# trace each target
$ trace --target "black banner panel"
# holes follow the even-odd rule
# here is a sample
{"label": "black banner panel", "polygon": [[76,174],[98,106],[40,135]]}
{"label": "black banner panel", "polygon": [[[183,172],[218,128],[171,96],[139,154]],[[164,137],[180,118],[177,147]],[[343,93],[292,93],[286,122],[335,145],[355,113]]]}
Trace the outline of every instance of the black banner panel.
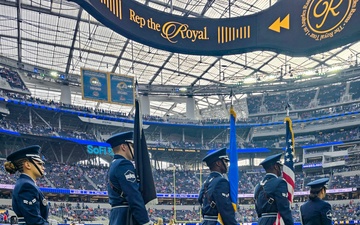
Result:
{"label": "black banner panel", "polygon": [[358,0],[281,0],[269,8],[256,14],[241,17],[218,19],[182,17],[156,10],[132,0],[71,0],[77,3],[96,19],[114,31],[130,39],[149,46],[167,51],[187,54],[216,56],[243,53],[259,50],[265,50],[295,56],[306,56],[330,50],[352,42],[360,40],[360,13],[358,9]]}

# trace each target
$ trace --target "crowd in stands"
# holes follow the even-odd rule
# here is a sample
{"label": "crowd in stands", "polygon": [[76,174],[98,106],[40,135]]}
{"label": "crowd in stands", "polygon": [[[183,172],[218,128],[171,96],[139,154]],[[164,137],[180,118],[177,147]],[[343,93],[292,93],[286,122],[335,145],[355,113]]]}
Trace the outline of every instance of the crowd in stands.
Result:
{"label": "crowd in stands", "polygon": [[[292,109],[295,110],[304,109],[319,106],[324,106],[339,103],[341,99],[345,92],[346,86],[346,82],[341,84],[337,84],[316,88],[317,89],[295,91],[287,93],[282,92],[275,94],[270,94],[266,93],[262,96],[263,95],[249,96],[247,99],[248,110],[250,114],[254,114],[262,112],[261,107],[265,108],[267,112],[281,112],[285,111],[285,106],[289,103]],[[360,99],[360,95],[358,92],[359,81],[355,81],[350,83],[350,90],[349,92],[352,96],[352,100]],[[316,100],[315,98],[317,90],[319,92]],[[318,102],[318,104],[309,104],[313,101],[314,102]]]}
{"label": "crowd in stands", "polygon": [[[239,118],[237,122],[240,123],[264,123],[275,122],[279,120],[279,118],[267,115],[255,116],[254,118],[251,114],[259,113],[260,106],[264,106],[269,111],[280,112],[284,112],[286,104],[288,101],[293,109],[309,109],[309,111],[293,114],[299,119],[305,119],[340,113],[356,111],[360,110],[360,103],[351,103],[314,110],[304,105],[308,105],[317,90],[303,90],[301,91],[291,92],[287,95],[282,93],[273,95],[266,95],[263,97],[262,95],[250,96],[247,99],[248,108],[250,115],[248,119]],[[78,105],[71,105],[44,99],[35,98],[31,96],[0,90],[0,96],[4,96],[8,98],[44,105],[57,108],[77,111],[95,115],[101,115],[117,118],[134,119],[134,114],[130,113],[100,109]],[[169,117],[165,118],[157,116],[148,115],[144,115],[144,120],[161,122],[184,123],[204,125],[221,124],[228,124],[229,122],[228,117],[221,119],[204,118],[201,120],[193,120],[174,118]],[[321,106],[325,106],[331,104],[340,102],[340,96],[342,96],[345,85],[334,85],[326,87],[320,87],[319,100]],[[354,90],[354,87],[357,86],[358,81],[350,83],[350,90]],[[354,97],[353,99],[359,99]]]}
{"label": "crowd in stands", "polygon": [[284,109],[287,104],[287,98],[285,93],[279,93],[281,94],[273,95],[265,95],[264,101],[264,105],[269,112],[278,111],[284,111]]}
{"label": "crowd in stands", "polygon": [[[73,222],[79,223],[90,222],[96,220],[108,218],[110,213],[110,208],[93,207],[89,207],[84,203],[79,202],[75,204],[65,203],[50,202],[50,216],[55,216],[63,220],[59,222],[71,224]],[[162,218],[165,223],[169,223],[170,220],[174,220],[178,223],[189,221],[194,222],[203,220],[202,219],[200,214],[199,205],[194,205],[192,210],[186,209],[187,210],[171,209],[162,209],[148,208],[148,212],[149,216],[152,221],[157,221],[158,218]],[[348,203],[342,204],[332,204],[333,218],[334,221],[355,220],[360,220],[360,202],[355,202],[349,199]],[[249,206],[239,206],[236,215],[236,220],[241,223],[254,222],[259,221],[253,205]],[[4,213],[0,213],[0,223],[10,223],[9,213],[8,211],[12,209],[10,205],[0,205],[0,209],[4,209]],[[292,214],[295,222],[300,222],[299,203],[294,203],[292,209]]]}
{"label": "crowd in stands", "polygon": [[[32,97],[32,96],[0,90],[0,96],[6,97],[12,99],[29,102],[29,103],[33,103],[50,107],[62,109],[67,110],[71,110],[81,112],[83,112],[95,115],[108,116],[115,118],[120,118],[133,119],[135,115],[133,114],[129,114],[124,112],[114,111],[102,109],[95,109],[95,108],[78,105],[65,104],[60,102],[56,102],[52,100],[43,99],[37,98]],[[161,117],[148,115],[144,115],[143,117],[145,120],[158,121],[164,121]]]}
{"label": "crowd in stands", "polygon": [[[342,141],[356,140],[360,138],[359,133],[359,126],[354,128],[345,130],[343,129],[339,129],[333,130],[329,132],[315,132],[312,134],[307,134],[303,135],[299,134],[296,134],[295,139],[295,145],[298,146],[312,145],[316,144],[333,142]],[[277,137],[266,137],[266,140],[260,139],[252,139],[251,141],[242,143],[244,148],[258,148],[262,147],[273,148],[277,148],[285,146],[285,140]],[[278,129],[284,130],[284,127]],[[273,130],[269,130],[270,133]]]}
{"label": "crowd in stands", "polygon": [[313,100],[315,96],[316,92],[316,90],[314,89],[312,90],[305,90],[301,92],[294,91],[289,93],[289,99],[291,99],[291,104],[294,109],[304,109],[309,107],[311,100]]}
{"label": "crowd in stands", "polygon": [[259,112],[260,110],[260,106],[262,103],[262,95],[252,95],[254,96],[250,96],[247,98],[247,102],[249,114],[255,114]]}
{"label": "crowd in stands", "polygon": [[[0,129],[8,130],[26,134],[30,134],[40,136],[53,136],[69,138],[73,138],[85,140],[92,140],[96,141],[98,140],[93,134],[79,131],[80,130],[74,131],[65,129],[61,129],[57,127],[51,128],[46,125],[32,125],[25,123],[18,123],[6,118],[2,118],[4,119],[0,119]],[[211,149],[224,147],[228,147],[227,144],[221,142],[215,141],[210,142],[203,145],[201,143],[193,141],[174,141],[164,140],[160,143],[154,136],[155,140],[150,139],[153,136],[149,136],[148,141],[149,139],[149,146],[158,147],[170,147],[174,148],[197,149]],[[352,140],[358,138],[358,128],[350,130],[342,131],[335,131],[331,133],[317,134],[309,141],[302,141],[301,145],[310,144],[328,142],[331,140],[335,141],[340,140]],[[274,139],[269,139],[262,141],[257,141],[253,140],[249,142],[239,143],[239,148],[270,147],[278,147],[280,141],[276,138]]]}
{"label": "crowd in stands", "polygon": [[[283,112],[286,105],[288,102],[292,107],[292,109],[304,109],[309,108],[311,100],[314,100],[318,102],[320,106],[324,106],[340,102],[340,98],[344,95],[346,87],[346,83],[335,84],[311,89],[296,90],[291,92],[282,92],[275,94],[264,93],[263,95],[254,95],[248,96],[247,101],[248,110],[250,114],[255,114],[260,112],[261,105],[265,107],[268,112]],[[135,115],[125,112],[121,112],[82,106],[64,104],[59,102],[55,102],[51,100],[47,100],[36,98],[26,95],[6,91],[5,94],[9,97],[45,105],[49,105],[60,108],[68,109],[90,113],[98,115],[104,115],[114,117],[131,118]],[[16,89],[23,90],[30,93],[25,84],[18,73],[8,68],[2,67],[4,68],[0,68],[0,77],[8,82],[11,87]],[[360,81],[352,81],[350,84],[349,93],[352,97],[352,101],[360,98]],[[217,119],[212,121],[211,118],[206,118],[200,123],[204,124],[211,123],[228,123],[228,118],[224,118],[224,122]],[[144,119],[154,121],[158,121],[163,122],[167,120],[167,118],[157,117],[159,116],[146,115]],[[317,91],[318,91],[317,99],[314,99]],[[252,121],[244,121],[248,123]]]}
{"label": "crowd in stands", "polygon": [[173,210],[165,209],[151,209],[151,208],[148,210],[149,214],[151,220],[156,221],[156,218],[162,218],[164,222],[168,222],[173,219],[174,219],[179,222],[192,221],[196,222],[196,221],[200,222],[202,220],[200,217],[200,211],[198,206],[196,207],[194,206],[193,210],[177,210],[171,209]]}
{"label": "crowd in stands", "polygon": [[63,219],[65,224],[68,223],[73,222],[77,222],[81,223],[87,221],[93,221],[97,219],[95,218],[102,217],[108,218],[110,214],[110,209],[106,209],[99,206],[97,208],[93,208],[89,207],[84,203],[80,204],[79,202],[75,205],[70,204],[72,203],[56,203],[56,202],[52,205],[50,205],[50,215],[53,215],[59,217]]}
{"label": "crowd in stands", "polygon": [[[67,129],[51,128],[46,125],[32,125],[24,123],[18,123],[4,118],[0,120],[0,129],[15,131],[20,133],[29,134],[40,136],[53,136],[97,141],[97,139],[93,134],[85,132],[68,130]],[[346,141],[359,139],[359,127],[346,130],[341,129],[330,132],[321,132],[308,135],[297,134],[295,141],[296,145],[300,146],[339,141]],[[147,139],[150,141],[149,146],[158,147],[184,148],[187,149],[213,149],[217,148],[228,147],[228,143],[214,141],[202,144],[194,141],[171,141],[165,140],[161,143],[155,140]],[[253,139],[248,142],[237,143],[239,148],[256,148],[263,147],[272,148],[277,148],[284,145],[283,140],[276,137],[274,138],[269,137],[264,140]],[[280,125],[278,129],[284,129]]]}
{"label": "crowd in stands", "polygon": [[[106,177],[108,168],[103,166],[96,166],[79,164],[73,165],[69,165],[61,163],[46,163],[46,177],[37,181],[38,186],[43,187],[63,188],[70,189],[93,190],[103,191],[107,189]],[[171,170],[154,170],[153,174],[157,193],[171,193],[186,194],[195,194],[199,192],[202,181],[209,173],[205,172],[201,175],[199,171],[181,171],[177,169],[175,173]],[[339,188],[356,187],[360,182],[359,175],[349,176],[343,176],[340,174],[310,175],[305,176],[303,173],[296,173],[296,186],[295,191],[302,191],[307,190],[305,184],[318,178],[325,176],[331,177],[329,184],[329,188]],[[266,173],[261,169],[240,171],[239,186],[239,194],[247,194],[252,193],[255,187],[261,180]],[[9,175],[2,169],[0,172],[1,183],[11,184],[15,184],[16,179],[16,175]],[[347,167],[343,170],[349,170],[353,167]],[[357,166],[353,169],[359,169]]]}
{"label": "crowd in stands", "polygon": [[14,121],[5,118],[1,118],[3,119],[0,119],[0,129],[8,130],[17,132],[25,134],[30,134],[38,136],[55,136],[59,137],[72,138],[86,140],[97,140],[95,136],[93,134],[85,132],[69,130],[70,129],[61,129],[57,127],[50,127],[46,125],[32,125],[28,123],[18,123]]}
{"label": "crowd in stands", "polygon": [[355,154],[348,155],[350,156],[346,159],[345,159],[347,164],[350,165],[360,165],[360,155],[355,153]]}
{"label": "crowd in stands", "polygon": [[332,132],[328,133],[323,133],[316,136],[317,143],[321,143],[339,141],[344,141],[357,139],[359,136],[359,127],[356,128],[348,130]]}
{"label": "crowd in stands", "polygon": [[8,84],[9,84],[11,88],[16,89],[23,91],[29,92],[29,91],[26,86],[22,80],[20,76],[17,72],[7,68],[0,68],[0,77],[6,80]]}
{"label": "crowd in stands", "polygon": [[345,84],[337,85],[338,84],[328,86],[326,87],[322,87],[320,88],[319,97],[319,105],[328,105],[340,102],[340,98],[345,92],[346,84],[344,83]]}
{"label": "crowd in stands", "polygon": [[360,81],[353,81],[350,83],[350,87],[349,92],[352,96],[352,99],[359,99],[360,97],[360,91],[359,93],[360,87]]}
{"label": "crowd in stands", "polygon": [[[95,187],[86,179],[85,172],[77,165],[69,165],[61,163],[51,163],[53,164],[48,164],[46,170],[48,175],[47,176],[51,183],[55,188],[80,189],[87,190],[93,190]],[[102,180],[100,184],[105,182]],[[61,179],[58,178],[61,177]],[[99,171],[100,173],[100,168]]]}
{"label": "crowd in stands", "polygon": [[[1,210],[0,215],[0,223],[10,223],[10,218],[9,218],[10,216],[9,211],[7,208],[6,211],[5,209],[3,213]],[[1,207],[0,205],[0,209],[2,209]]]}
{"label": "crowd in stands", "polygon": [[[93,133],[89,133],[78,129],[76,131],[57,127],[50,127],[47,125],[41,125],[25,123],[18,123],[8,118],[2,118],[0,121],[0,129],[13,131],[25,134],[30,134],[39,136],[43,136],[71,138],[96,141],[101,140],[101,138],[97,138]],[[310,145],[322,143],[341,141],[355,140],[360,138],[359,133],[359,126],[351,129],[334,129],[330,132],[324,131],[311,134],[305,134],[297,133],[295,140],[295,144],[298,146]],[[218,140],[214,140],[210,142],[201,143],[196,141],[176,141],[170,138],[169,140],[164,137],[162,142],[158,141],[157,137],[148,136],[149,146],[158,147],[183,148],[186,149],[213,149],[217,148],[228,147],[228,144]],[[271,147],[276,148],[284,146],[284,140],[277,137],[267,137],[265,140],[256,138],[252,138],[250,141],[244,142],[238,142],[238,148],[248,148]],[[255,129],[255,132],[271,132],[280,130],[284,130],[284,126],[280,125],[279,126],[265,127]],[[316,121],[310,124],[299,124],[293,125],[302,129],[308,127],[322,125],[324,121]],[[339,123],[344,119],[340,118],[332,118],[327,122],[331,124]],[[348,118],[347,121],[356,120],[359,116],[355,115]]]}
{"label": "crowd in stands", "polygon": [[[60,163],[46,163],[46,177],[37,181],[37,185],[41,187],[70,188],[74,189],[99,190],[106,190],[106,180],[107,167],[101,166],[77,164],[78,165],[67,165]],[[157,193],[173,193],[175,188],[175,193],[198,193],[201,185],[201,180],[208,175],[209,171],[205,171],[201,176],[199,171],[181,171],[155,170],[153,174]],[[345,171],[359,170],[360,166],[336,168],[329,174],[310,174],[296,173],[295,191],[303,191],[309,189],[304,185],[307,183],[323,177],[330,177],[330,181],[328,185],[328,189],[333,189],[351,187],[357,187],[360,182],[360,175],[344,176],[341,173]],[[67,221],[91,221],[98,217],[108,218],[109,210],[98,207],[94,208],[89,207],[85,204],[80,202],[75,205],[67,204],[59,204],[55,202],[50,205],[51,207],[50,213]],[[148,208],[149,214],[154,222],[158,217],[162,218],[165,222],[175,218],[178,221],[200,221],[199,205],[195,206],[193,210],[180,210],[156,209]],[[240,170],[239,183],[239,194],[252,194],[255,187],[264,176],[264,169]],[[337,220],[360,220],[360,203],[354,204],[350,202],[348,205],[338,204],[334,204],[334,218]],[[239,207],[237,218],[239,222],[246,222],[257,221],[257,216],[254,207]],[[6,174],[3,168],[0,171],[1,183],[14,184],[17,176]],[[293,204],[293,216],[296,222],[299,220],[299,208],[298,204]],[[328,200],[337,200],[335,195],[328,195]],[[2,159],[0,163],[5,162]]]}

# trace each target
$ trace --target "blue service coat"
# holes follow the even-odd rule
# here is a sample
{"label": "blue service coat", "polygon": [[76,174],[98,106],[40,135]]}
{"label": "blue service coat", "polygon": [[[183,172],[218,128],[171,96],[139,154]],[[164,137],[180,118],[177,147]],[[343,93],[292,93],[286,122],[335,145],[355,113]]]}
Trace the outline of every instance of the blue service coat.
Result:
{"label": "blue service coat", "polygon": [[12,204],[13,209],[17,216],[19,222],[23,223],[24,221],[28,225],[49,225],[48,220],[47,222],[49,209],[48,203],[43,194],[35,183],[31,177],[26,174],[21,174],[16,182],[15,187],[13,191]]}
{"label": "blue service coat", "polygon": [[314,199],[310,199],[304,204],[300,207],[301,219],[301,221],[302,225],[331,225],[332,223],[332,210],[331,205],[327,202],[324,201],[317,197]]}
{"label": "blue service coat", "polygon": [[198,200],[202,207],[203,221],[203,225],[217,225],[217,220],[218,214],[220,213],[224,225],[236,225],[235,214],[230,197],[230,189],[229,182],[223,175],[216,171],[210,173],[209,177],[206,180],[202,186],[200,191]]}
{"label": "blue service coat", "polygon": [[141,225],[149,223],[149,219],[142,196],[139,190],[139,185],[136,178],[134,164],[120,155],[114,155],[114,158],[110,166],[108,173],[108,192],[109,202],[112,207],[110,214],[109,223],[111,225],[125,225],[128,217],[128,212],[130,216],[131,215],[135,223]]}
{"label": "blue service coat", "polygon": [[288,194],[287,184],[285,180],[276,176],[276,175],[271,173],[267,173],[262,181],[255,187],[255,191],[254,195],[255,199],[255,207],[259,218],[258,225],[272,225],[276,220],[276,216],[278,212],[279,212],[284,221],[285,225],[294,225],[289,202],[287,198]]}

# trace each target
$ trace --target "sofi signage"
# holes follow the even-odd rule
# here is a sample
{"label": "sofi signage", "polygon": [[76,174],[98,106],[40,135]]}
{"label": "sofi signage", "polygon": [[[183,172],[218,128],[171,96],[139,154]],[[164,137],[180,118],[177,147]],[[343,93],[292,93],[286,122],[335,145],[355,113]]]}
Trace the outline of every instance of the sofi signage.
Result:
{"label": "sofi signage", "polygon": [[87,145],[87,150],[88,154],[101,155],[114,155],[111,147],[101,146]]}

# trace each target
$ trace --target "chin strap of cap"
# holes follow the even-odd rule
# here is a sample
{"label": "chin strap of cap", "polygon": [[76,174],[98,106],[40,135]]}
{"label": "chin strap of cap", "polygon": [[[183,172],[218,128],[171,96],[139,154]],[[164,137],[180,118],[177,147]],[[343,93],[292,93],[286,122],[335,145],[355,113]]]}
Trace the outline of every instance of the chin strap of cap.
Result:
{"label": "chin strap of cap", "polygon": [[45,176],[44,175],[41,171],[36,163],[35,163],[33,158],[28,156],[29,157],[27,157],[29,161],[33,164],[40,174],[41,176]]}
{"label": "chin strap of cap", "polygon": [[125,142],[128,147],[129,150],[133,160],[134,160],[134,154],[132,150],[131,149],[130,142]]}
{"label": "chin strap of cap", "polygon": [[224,160],[221,160],[221,161],[223,165],[226,170],[228,169],[226,164],[225,164]]}

